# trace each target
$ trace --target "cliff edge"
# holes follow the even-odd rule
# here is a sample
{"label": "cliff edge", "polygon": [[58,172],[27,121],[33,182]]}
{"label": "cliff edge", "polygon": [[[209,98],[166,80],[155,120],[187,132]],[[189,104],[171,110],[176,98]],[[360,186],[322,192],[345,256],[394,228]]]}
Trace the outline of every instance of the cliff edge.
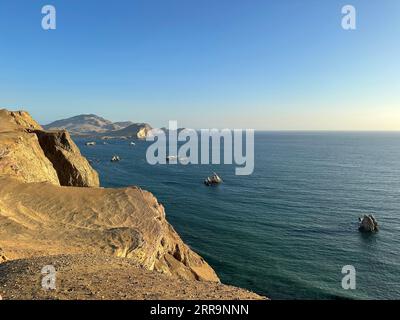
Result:
{"label": "cliff edge", "polygon": [[66,131],[45,131],[25,112],[14,112],[0,110],[0,244],[9,259],[16,259],[42,255],[72,253],[85,253],[104,254],[132,259],[149,270],[155,270],[169,275],[191,280],[219,281],[215,272],[204,260],[186,245],[165,218],[164,208],[151,193],[135,187],[120,189],[100,189],[98,175],[83,156]]}
{"label": "cliff edge", "polygon": [[[85,254],[86,255],[65,255],[16,260],[0,264],[0,294],[3,299],[42,300],[54,299],[63,300],[173,300],[253,300],[262,298],[256,294],[239,288],[221,284],[217,282],[193,281],[177,278],[173,278],[157,272],[149,271],[129,259]],[[40,286],[42,275],[37,271],[46,265],[53,265],[57,271],[56,290],[43,290]]]}
{"label": "cliff edge", "polygon": [[20,111],[16,112],[11,112],[4,109],[0,111],[0,176],[12,176],[24,182],[48,182],[55,185],[87,187],[99,187],[99,178],[97,172],[91,167],[86,158],[82,156],[78,148],[72,140],[68,132],[64,131],[46,131],[35,121],[31,117],[27,112]]}
{"label": "cliff edge", "polygon": [[[164,208],[151,193],[136,187],[109,189],[99,187],[98,174],[81,154],[67,131],[46,131],[25,112],[12,112],[0,109],[0,286],[2,299],[261,299],[262,297],[243,289],[223,285],[214,271],[201,257],[187,246],[167,221]],[[40,287],[41,269],[45,265],[55,265],[58,275],[57,290],[47,293]]]}

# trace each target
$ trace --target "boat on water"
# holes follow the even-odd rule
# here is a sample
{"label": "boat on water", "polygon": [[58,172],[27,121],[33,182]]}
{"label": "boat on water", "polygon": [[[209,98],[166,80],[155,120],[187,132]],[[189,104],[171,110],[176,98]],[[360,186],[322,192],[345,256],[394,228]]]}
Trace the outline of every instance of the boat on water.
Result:
{"label": "boat on water", "polygon": [[167,162],[178,160],[178,157],[176,156],[167,156],[166,159]]}
{"label": "boat on water", "polygon": [[86,146],[95,146],[96,144],[96,142],[86,142],[86,144],[85,142]]}
{"label": "boat on water", "polygon": [[169,156],[167,156],[166,159],[167,162],[174,161],[176,161],[182,164],[186,164],[189,163],[189,158],[187,157],[170,156]]}
{"label": "boat on water", "polygon": [[119,156],[115,155],[114,155],[111,160],[111,162],[117,162],[121,160]]}
{"label": "boat on water", "polygon": [[208,186],[217,185],[223,182],[222,178],[221,178],[214,172],[212,176],[208,177],[205,179],[204,184]]}

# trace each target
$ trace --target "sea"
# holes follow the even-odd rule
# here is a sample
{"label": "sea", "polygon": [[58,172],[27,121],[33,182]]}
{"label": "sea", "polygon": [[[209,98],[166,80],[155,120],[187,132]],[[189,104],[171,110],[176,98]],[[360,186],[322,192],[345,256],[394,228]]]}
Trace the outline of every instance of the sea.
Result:
{"label": "sea", "polygon": [[[168,220],[188,245],[206,259],[218,274],[223,283],[245,288],[274,299],[400,299],[400,133],[392,132],[255,132],[255,172],[248,176],[235,176],[235,165],[187,165],[179,164],[149,165],[146,160],[146,151],[151,142],[137,140],[133,146],[130,140],[98,140],[96,146],[85,146],[88,140],[80,138],[74,140],[99,173],[102,187],[123,187],[136,185],[153,193],[165,207]],[[373,214],[381,226],[377,234],[363,234],[358,231],[358,219],[365,214]],[[344,266],[354,266],[355,289],[343,288],[342,281],[349,273],[342,273]],[[204,185],[203,180],[215,171],[225,180],[221,185],[210,187]],[[110,162],[113,155],[120,156],[121,162]]]}

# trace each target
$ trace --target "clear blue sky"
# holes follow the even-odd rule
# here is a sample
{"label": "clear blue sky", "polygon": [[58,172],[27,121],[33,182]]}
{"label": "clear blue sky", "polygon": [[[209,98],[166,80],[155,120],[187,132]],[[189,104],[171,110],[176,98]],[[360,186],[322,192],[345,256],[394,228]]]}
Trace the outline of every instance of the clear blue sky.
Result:
{"label": "clear blue sky", "polygon": [[[78,0],[0,0],[0,107],[23,108],[29,111],[42,123],[82,113],[95,113],[113,120],[147,121],[156,126],[165,126],[168,120],[178,120],[180,126],[199,128],[206,127],[224,127],[266,129],[328,129],[357,130],[400,129],[400,0],[394,0],[275,0],[116,0],[112,1]],[[57,10],[57,31],[44,31],[41,27],[41,7],[47,4],[53,4]],[[357,10],[357,31],[346,31],[341,28],[341,7],[346,4],[353,4]]]}

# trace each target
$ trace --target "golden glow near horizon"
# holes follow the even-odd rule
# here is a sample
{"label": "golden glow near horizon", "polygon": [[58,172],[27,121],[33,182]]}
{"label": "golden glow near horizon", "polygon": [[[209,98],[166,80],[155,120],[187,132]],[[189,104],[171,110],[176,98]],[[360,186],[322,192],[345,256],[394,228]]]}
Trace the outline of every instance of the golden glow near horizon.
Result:
{"label": "golden glow near horizon", "polygon": [[295,111],[281,115],[273,115],[263,123],[256,120],[256,126],[260,128],[268,127],[275,130],[282,128],[286,128],[286,130],[327,130],[350,131],[400,131],[400,106],[387,108],[383,107],[371,108],[355,108],[347,110],[329,110],[325,109],[317,110],[311,112],[303,111],[299,113]]}

